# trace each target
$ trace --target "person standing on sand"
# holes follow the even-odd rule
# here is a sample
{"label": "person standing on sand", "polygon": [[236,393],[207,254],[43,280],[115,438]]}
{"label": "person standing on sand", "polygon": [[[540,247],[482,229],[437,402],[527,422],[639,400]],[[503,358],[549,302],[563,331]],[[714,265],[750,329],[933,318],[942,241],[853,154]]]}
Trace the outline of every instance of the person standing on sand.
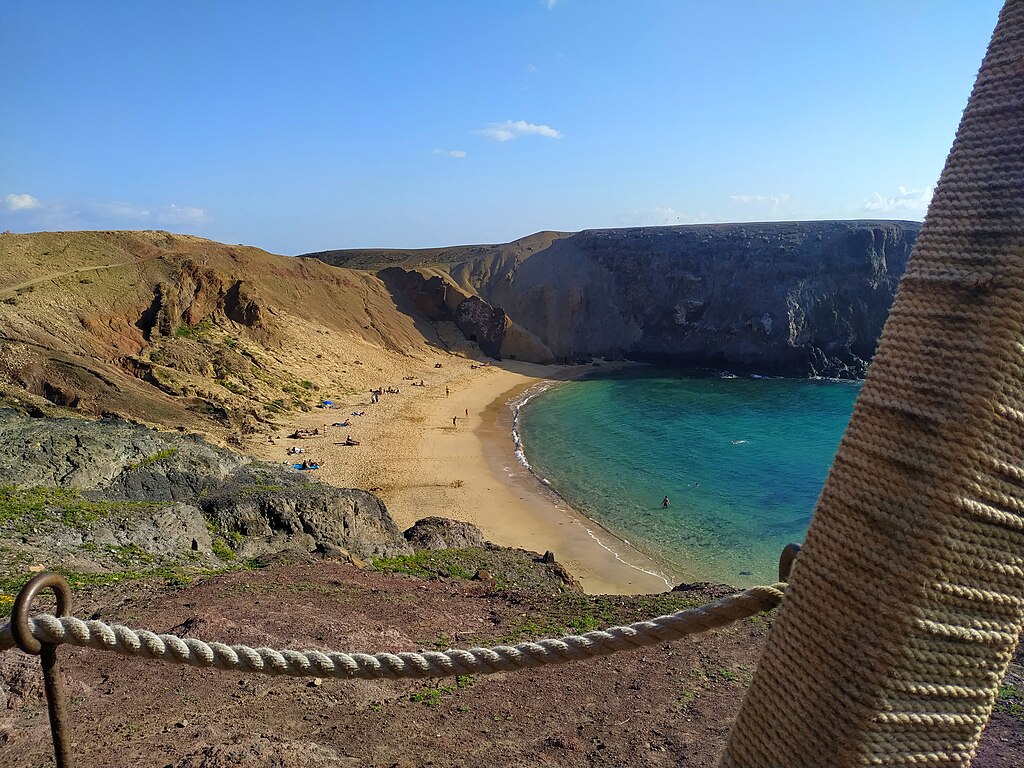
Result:
{"label": "person standing on sand", "polygon": [[466,409],[465,410],[465,417],[466,415],[467,419],[469,414],[468,409],[468,408]]}
{"label": "person standing on sand", "polygon": [[457,425],[457,417],[453,417],[453,427],[456,427]]}
{"label": "person standing on sand", "polygon": [[667,509],[670,505],[670,500],[668,496],[666,495],[663,499],[662,503],[662,507]]}
{"label": "person standing on sand", "polygon": [[445,391],[446,397],[448,397],[450,393],[449,392],[449,388],[450,387],[446,386]]}

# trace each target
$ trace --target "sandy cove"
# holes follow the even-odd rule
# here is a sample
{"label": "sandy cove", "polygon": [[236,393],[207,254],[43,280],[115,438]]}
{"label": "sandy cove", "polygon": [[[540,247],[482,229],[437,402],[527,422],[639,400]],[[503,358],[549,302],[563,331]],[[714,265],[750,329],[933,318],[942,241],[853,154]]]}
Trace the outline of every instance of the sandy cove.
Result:
{"label": "sandy cove", "polygon": [[[286,429],[248,445],[246,451],[270,461],[283,462],[291,445],[305,447],[306,453],[293,458],[319,462],[322,466],[315,475],[337,486],[370,489],[383,499],[398,526],[403,530],[425,516],[440,516],[475,523],[492,543],[542,552],[550,550],[589,593],[630,594],[662,592],[669,588],[657,564],[574,511],[546,489],[515,459],[508,400],[544,379],[567,379],[585,372],[581,367],[543,366],[512,362],[483,366],[470,359],[452,354],[400,359],[367,346],[360,359],[363,380],[400,391],[396,394],[385,394],[372,404],[368,385],[363,395],[329,396],[337,407],[293,415]],[[300,440],[287,438],[297,428],[320,429],[322,435]],[[361,444],[354,446],[340,445],[350,435]],[[351,427],[329,426],[348,419]]]}

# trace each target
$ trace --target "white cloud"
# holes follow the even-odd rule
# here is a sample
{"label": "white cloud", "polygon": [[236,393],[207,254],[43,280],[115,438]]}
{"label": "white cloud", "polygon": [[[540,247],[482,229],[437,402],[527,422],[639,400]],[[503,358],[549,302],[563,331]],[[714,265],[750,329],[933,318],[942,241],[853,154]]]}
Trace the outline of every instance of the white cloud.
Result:
{"label": "white cloud", "polygon": [[787,194],[768,195],[758,194],[739,194],[735,195],[730,195],[730,201],[743,204],[765,205],[769,205],[772,211],[776,211],[788,202],[791,197]]}
{"label": "white cloud", "polygon": [[173,203],[152,207],[144,206],[129,202],[104,200],[44,201],[27,194],[11,194],[0,198],[0,213],[11,211],[15,213],[3,221],[0,230],[12,224],[21,227],[29,226],[49,230],[108,229],[137,228],[189,228],[208,222],[208,215],[204,209],[193,206],[184,206]]}
{"label": "white cloud", "polygon": [[524,73],[532,75],[537,75],[541,74],[541,70],[533,64],[527,64],[524,68]]}
{"label": "white cloud", "polygon": [[92,201],[81,206],[90,212],[100,216],[124,220],[144,220],[151,216],[151,210],[125,202],[115,201]]}
{"label": "white cloud", "polygon": [[548,9],[550,10],[554,8],[558,4],[559,0],[545,0],[545,4]]}
{"label": "white cloud", "polygon": [[467,153],[463,150],[456,150],[434,149],[433,152],[436,155],[441,155],[453,158],[459,159],[467,157]]}
{"label": "white cloud", "polygon": [[534,135],[550,138],[561,138],[562,134],[557,130],[547,125],[535,124],[521,120],[515,121],[508,120],[502,123],[493,123],[478,132],[496,141],[505,142],[521,136]]}
{"label": "white cloud", "polygon": [[115,201],[90,201],[79,206],[81,213],[99,219],[126,222],[136,222],[142,225],[157,223],[165,225],[194,224],[205,221],[207,217],[206,210],[191,206],[180,206],[174,203],[154,208],[149,208],[125,202]]}
{"label": "white cloud", "polygon": [[40,206],[40,201],[30,194],[7,194],[3,199],[5,207],[10,211],[34,209]]}
{"label": "white cloud", "polygon": [[862,210],[886,214],[897,213],[914,214],[923,216],[926,212],[934,191],[930,186],[922,189],[909,189],[899,186],[897,195],[885,197],[876,192],[873,199],[865,200],[862,204]]}
{"label": "white cloud", "polygon": [[155,218],[162,223],[185,223],[194,224],[202,222],[206,220],[207,214],[205,210],[201,208],[189,206],[180,206],[173,203],[156,211]]}

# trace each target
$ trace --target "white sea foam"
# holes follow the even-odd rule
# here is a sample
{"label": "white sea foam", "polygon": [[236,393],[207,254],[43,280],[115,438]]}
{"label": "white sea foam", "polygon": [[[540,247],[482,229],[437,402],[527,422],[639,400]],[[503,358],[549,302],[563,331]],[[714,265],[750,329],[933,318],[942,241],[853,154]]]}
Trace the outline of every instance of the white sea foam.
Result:
{"label": "white sea foam", "polygon": [[526,457],[519,428],[519,422],[521,410],[528,402],[536,396],[548,390],[560,382],[545,380],[532,386],[508,403],[513,415],[512,420],[512,436],[517,460],[528,470],[532,472],[532,468]]}
{"label": "white sea foam", "polygon": [[[674,585],[662,573],[645,569],[623,558],[620,552],[608,545],[597,532],[585,524],[583,520],[600,525],[588,517],[580,513],[565,502],[564,498],[553,488],[548,480],[537,475],[526,456],[519,427],[520,414],[523,407],[536,396],[548,391],[561,382],[546,380],[534,385],[507,403],[512,412],[512,434],[516,458],[544,487],[546,491],[555,496],[555,507],[563,512],[574,513],[576,520],[596,543],[608,552],[619,562],[635,570],[660,579],[670,588]],[[617,540],[629,546],[628,540],[619,539]],[[613,536],[602,527],[603,532]]]}

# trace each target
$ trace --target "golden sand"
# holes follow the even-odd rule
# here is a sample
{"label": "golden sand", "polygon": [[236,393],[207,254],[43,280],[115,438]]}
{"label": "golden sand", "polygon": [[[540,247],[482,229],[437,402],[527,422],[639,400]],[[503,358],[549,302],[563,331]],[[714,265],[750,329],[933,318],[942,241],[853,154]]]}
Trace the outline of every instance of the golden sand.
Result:
{"label": "golden sand", "polygon": [[[511,411],[507,404],[515,394],[545,379],[567,379],[585,371],[582,367],[548,366],[511,362],[482,366],[471,358],[439,350],[425,356],[401,358],[367,344],[359,353],[358,363],[349,360],[349,370],[357,370],[366,390],[357,394],[326,395],[336,406],[295,415],[287,428],[246,447],[248,452],[270,461],[298,463],[305,459],[322,465],[314,474],[332,485],[370,489],[383,500],[398,526],[404,530],[423,517],[438,516],[474,523],[495,544],[544,552],[550,550],[589,593],[660,593],[669,587],[656,564],[570,508],[543,486],[516,461],[511,434]],[[321,435],[299,440],[286,437],[297,428],[320,429]],[[398,388],[398,394],[384,394],[377,403],[371,403],[370,388]],[[285,452],[294,445],[305,448],[307,453],[292,457]],[[357,446],[342,445],[348,436],[360,442]],[[351,427],[330,426],[350,419]]]}

